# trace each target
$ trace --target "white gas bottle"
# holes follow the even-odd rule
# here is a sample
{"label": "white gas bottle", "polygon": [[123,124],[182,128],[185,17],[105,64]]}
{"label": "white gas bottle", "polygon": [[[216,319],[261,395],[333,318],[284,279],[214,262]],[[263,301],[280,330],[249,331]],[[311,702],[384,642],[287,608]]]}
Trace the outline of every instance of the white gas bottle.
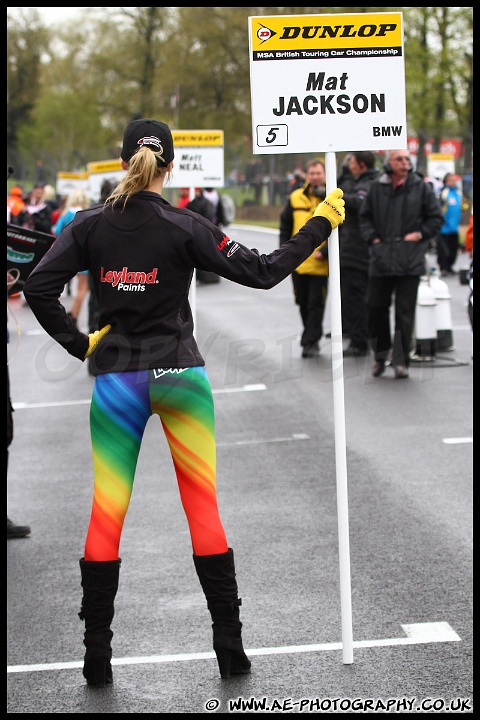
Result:
{"label": "white gas bottle", "polygon": [[418,287],[415,318],[415,336],[416,342],[415,351],[415,355],[421,358],[425,359],[434,357],[436,353],[437,343],[436,308],[437,302],[434,292],[430,286],[427,276],[422,276]]}
{"label": "white gas bottle", "polygon": [[434,293],[437,304],[435,308],[437,339],[437,349],[441,351],[450,351],[454,349],[451,307],[450,302],[451,298],[451,294],[447,283],[440,279],[435,271],[431,271],[429,277],[429,284]]}

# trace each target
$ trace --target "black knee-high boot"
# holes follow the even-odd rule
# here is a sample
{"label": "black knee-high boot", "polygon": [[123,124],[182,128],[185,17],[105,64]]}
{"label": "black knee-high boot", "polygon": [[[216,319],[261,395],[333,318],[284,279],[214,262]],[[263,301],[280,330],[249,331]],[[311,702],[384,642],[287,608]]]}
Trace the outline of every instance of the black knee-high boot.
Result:
{"label": "black knee-high boot", "polygon": [[81,620],[85,620],[84,644],[86,648],[84,659],[83,673],[88,685],[101,687],[113,682],[111,663],[112,652],[111,643],[113,633],[110,628],[114,615],[114,602],[118,588],[120,560],[100,562],[86,561],[82,558],[80,564],[83,592],[82,604],[79,616]]}
{"label": "black knee-high boot", "polygon": [[242,642],[241,633],[242,624],[239,618],[239,607],[242,601],[238,597],[238,589],[236,579],[233,550],[229,549],[226,553],[206,556],[193,555],[196,571],[206,598],[208,607],[213,621],[213,647],[216,654],[220,672],[222,678],[227,678],[231,675],[250,673],[251,663],[244,651]]}

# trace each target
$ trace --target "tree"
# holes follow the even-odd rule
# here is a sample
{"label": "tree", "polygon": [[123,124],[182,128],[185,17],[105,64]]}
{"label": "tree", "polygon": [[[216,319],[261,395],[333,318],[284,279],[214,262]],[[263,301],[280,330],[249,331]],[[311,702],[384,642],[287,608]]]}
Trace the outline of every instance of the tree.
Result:
{"label": "tree", "polygon": [[465,149],[465,169],[471,166],[471,148],[473,124],[472,109],[473,67],[473,8],[425,7],[404,8],[406,33],[405,44],[405,57],[408,123],[420,140],[416,167],[425,170],[425,143],[432,137],[434,141],[434,150],[439,150],[441,140],[446,137],[463,139]]}
{"label": "tree", "polygon": [[25,172],[19,165],[20,156],[18,152],[18,134],[22,126],[28,125],[33,110],[41,93],[42,56],[49,51],[50,35],[42,25],[37,9],[11,8],[19,13],[14,17],[8,14],[7,57],[7,162],[16,168],[17,177],[22,178]]}

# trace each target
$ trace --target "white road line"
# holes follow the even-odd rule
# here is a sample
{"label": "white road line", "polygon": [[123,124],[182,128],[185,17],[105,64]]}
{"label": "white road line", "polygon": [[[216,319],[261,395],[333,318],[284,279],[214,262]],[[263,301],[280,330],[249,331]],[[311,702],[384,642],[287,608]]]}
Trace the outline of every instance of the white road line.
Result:
{"label": "white road line", "polygon": [[[407,637],[376,640],[354,641],[353,648],[360,648],[416,645],[446,642],[458,642],[462,640],[447,622],[434,622],[430,623],[409,624],[401,626]],[[112,658],[112,665],[120,666],[125,665],[152,664],[212,659],[216,657],[214,652],[204,652],[200,653],[194,653],[170,655],[157,655],[140,657]],[[283,654],[295,654],[311,652],[325,652],[342,649],[342,643],[328,643],[320,644],[250,649],[245,648],[245,652],[251,657],[256,656]],[[83,668],[83,661],[77,662],[51,663],[7,666],[7,673],[20,673]]]}
{"label": "white road line", "polygon": [[272,439],[261,438],[253,440],[249,440],[230,442],[223,442],[225,443],[217,442],[216,444],[217,448],[220,447],[225,447],[238,446],[275,443],[288,442],[300,440],[305,440],[310,439],[309,435],[301,433],[296,433],[291,436],[287,437],[271,438]]}
{"label": "white road line", "polygon": [[237,229],[258,232],[262,232],[268,234],[278,235],[280,230],[260,226],[241,224],[234,223],[231,227],[233,229]]}
{"label": "white road line", "polygon": [[457,438],[446,438],[442,441],[446,444],[456,444],[469,443],[473,443],[473,438],[471,437],[461,437]]}
{"label": "white road line", "polygon": [[[54,407],[63,407],[83,405],[89,405],[92,399],[84,399],[82,400],[56,401],[52,402],[33,403],[17,402],[13,403],[14,410],[17,410]],[[279,442],[289,442],[293,440],[298,440],[309,439],[309,435],[297,434],[290,437],[282,438],[273,438],[269,440],[263,439],[240,441],[232,443],[217,443],[217,447],[248,445]],[[212,389],[213,395],[246,392],[254,392],[266,390],[267,386],[264,384],[250,384],[239,387],[220,389]],[[449,444],[458,444],[473,443],[473,437],[460,437],[458,438],[444,438],[442,443]]]}
{"label": "white road line", "polygon": [[31,409],[36,408],[59,407],[91,404],[91,399],[86,400],[76,400],[48,402],[36,403],[13,403],[14,410]]}
{"label": "white road line", "polygon": [[234,393],[243,392],[250,392],[255,391],[266,390],[267,386],[263,384],[250,384],[245,386],[231,388],[212,390],[212,394]]}
{"label": "white road line", "polygon": [[[91,400],[91,399],[76,400],[33,403],[17,402],[13,403],[14,410],[54,407],[62,407],[78,405],[85,405],[90,404]],[[253,392],[266,390],[267,386],[263,384],[250,384],[239,387],[212,390],[212,394],[222,394],[246,392]]]}

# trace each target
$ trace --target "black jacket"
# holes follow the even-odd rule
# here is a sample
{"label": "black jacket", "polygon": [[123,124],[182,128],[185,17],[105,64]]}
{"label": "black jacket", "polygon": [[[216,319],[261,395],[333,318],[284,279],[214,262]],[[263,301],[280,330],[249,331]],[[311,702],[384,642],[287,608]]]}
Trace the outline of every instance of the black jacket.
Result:
{"label": "black jacket", "polygon": [[186,208],[208,219],[213,222],[214,218],[214,209],[212,203],[206,198],[202,195],[196,196],[186,205]]}
{"label": "black jacket", "polygon": [[12,217],[11,222],[13,224],[48,234],[52,234],[52,211],[48,204],[44,203],[43,206],[34,212],[30,213],[26,208],[20,212],[17,216]]}
{"label": "black jacket", "polygon": [[345,220],[339,227],[340,253],[340,267],[349,267],[368,272],[370,253],[368,245],[363,239],[359,223],[359,212],[364,200],[373,181],[379,177],[379,171],[373,168],[367,170],[358,177],[349,177],[345,181],[339,180],[338,185],[344,192],[343,198],[345,202]]}
{"label": "black jacket", "polygon": [[[387,276],[421,276],[426,272],[425,257],[429,243],[439,232],[443,222],[443,218],[439,202],[430,184],[424,181],[423,176],[411,171],[403,184],[394,190],[390,175],[385,173],[372,183],[360,210],[359,219],[363,239],[371,246],[370,275],[374,277]],[[423,238],[420,242],[404,241],[404,235],[416,231],[422,232]],[[382,242],[372,245],[372,240],[378,237]]]}
{"label": "black jacket", "polygon": [[95,351],[95,364],[99,373],[129,371],[158,368],[178,368],[205,365],[193,336],[193,320],[188,296],[194,268],[215,272],[227,279],[252,288],[269,289],[283,280],[331,234],[331,226],[326,218],[316,217],[309,220],[299,233],[280,248],[265,256],[232,240],[211,222],[188,210],[173,207],[156,193],[142,191],[131,197],[124,210],[122,201],[113,207],[96,206],[76,213],[74,220],[66,227],[27,279],[23,289],[26,300],[42,327],[73,356],[83,361],[89,345],[88,336],[76,328],[59,299],[66,283],[82,270],[90,270],[99,306],[99,328],[109,324],[113,327]]}

